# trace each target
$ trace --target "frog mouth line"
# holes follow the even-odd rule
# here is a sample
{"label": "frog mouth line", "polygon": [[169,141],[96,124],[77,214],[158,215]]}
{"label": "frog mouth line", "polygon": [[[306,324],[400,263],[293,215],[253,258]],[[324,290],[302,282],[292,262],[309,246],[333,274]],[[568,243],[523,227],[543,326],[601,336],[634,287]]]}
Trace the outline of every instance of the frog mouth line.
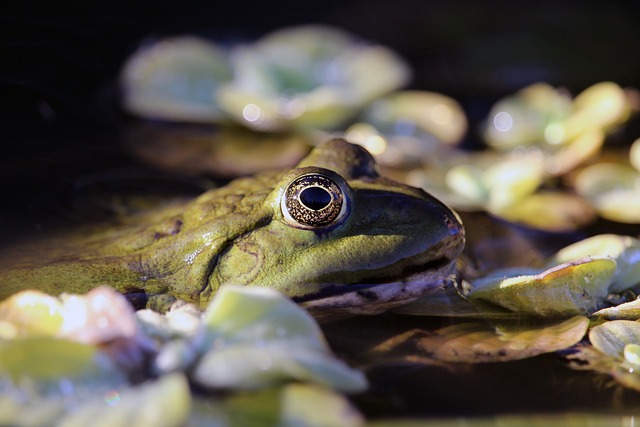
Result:
{"label": "frog mouth line", "polygon": [[302,296],[292,297],[292,300],[297,303],[303,303],[321,300],[346,294],[358,292],[365,300],[369,294],[369,298],[377,300],[378,298],[367,292],[371,289],[387,285],[413,282],[427,276],[444,275],[442,272],[448,272],[455,262],[445,256],[432,260],[424,264],[411,266],[404,269],[402,274],[391,276],[371,276],[352,283],[337,285],[331,285],[319,292]]}

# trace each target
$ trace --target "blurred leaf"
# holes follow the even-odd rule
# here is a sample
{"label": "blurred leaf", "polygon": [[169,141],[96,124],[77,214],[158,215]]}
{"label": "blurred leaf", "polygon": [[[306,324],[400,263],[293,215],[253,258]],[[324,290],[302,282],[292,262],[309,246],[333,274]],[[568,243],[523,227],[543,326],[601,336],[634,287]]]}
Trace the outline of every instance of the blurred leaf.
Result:
{"label": "blurred leaf", "polygon": [[17,382],[27,379],[38,381],[52,381],[62,378],[87,377],[95,375],[97,379],[104,378],[104,371],[108,372],[114,369],[104,354],[100,353],[98,349],[92,346],[72,341],[50,337],[26,337],[5,341],[0,341],[0,375],[7,375]]}
{"label": "blurred leaf", "polygon": [[316,322],[306,311],[274,290],[263,288],[222,287],[204,314],[202,335],[197,338],[198,346],[204,354],[193,369],[193,380],[207,387],[245,389],[254,389],[291,380],[312,381],[349,392],[360,391],[366,387],[366,379],[362,373],[349,367],[332,355]]}
{"label": "blurred leaf", "polygon": [[93,397],[76,410],[65,417],[56,425],[60,427],[84,427],[89,425],[97,427],[126,427],[130,426],[143,427],[176,427],[183,426],[189,414],[191,406],[191,394],[186,378],[181,374],[169,374],[157,380],[148,382],[141,385],[114,390],[103,396]]}
{"label": "blurred leaf", "polygon": [[64,319],[62,305],[59,299],[38,291],[32,290],[27,290],[12,295],[0,303],[0,337],[5,339],[18,337],[31,336],[55,336],[60,332]]}
{"label": "blurred leaf", "polygon": [[220,120],[222,116],[215,99],[216,90],[222,83],[231,79],[232,73],[226,54],[214,43],[201,38],[185,36],[161,40],[142,47],[129,58],[123,68],[120,78],[124,96],[123,100],[124,108],[135,114],[149,118],[191,122],[208,122]]}

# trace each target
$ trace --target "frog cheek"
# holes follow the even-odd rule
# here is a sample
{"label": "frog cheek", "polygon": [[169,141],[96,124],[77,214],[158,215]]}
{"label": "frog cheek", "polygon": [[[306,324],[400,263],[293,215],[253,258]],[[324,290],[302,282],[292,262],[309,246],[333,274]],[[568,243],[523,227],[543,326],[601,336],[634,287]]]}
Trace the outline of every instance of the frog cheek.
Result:
{"label": "frog cheek", "polygon": [[215,272],[216,280],[220,285],[225,284],[246,285],[254,282],[264,264],[264,253],[261,247],[255,242],[248,239],[239,239],[221,255],[218,263],[218,267]]}

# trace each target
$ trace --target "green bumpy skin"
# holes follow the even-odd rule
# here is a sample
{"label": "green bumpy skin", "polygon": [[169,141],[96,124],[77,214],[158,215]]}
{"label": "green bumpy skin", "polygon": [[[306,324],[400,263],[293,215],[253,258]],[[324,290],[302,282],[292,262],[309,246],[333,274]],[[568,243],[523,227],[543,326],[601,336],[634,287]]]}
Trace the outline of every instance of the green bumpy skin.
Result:
{"label": "green bumpy skin", "polygon": [[[83,293],[100,285],[107,285],[125,294],[167,295],[205,306],[220,287],[226,285],[273,287],[314,312],[343,311],[351,313],[376,313],[414,299],[450,282],[456,260],[464,246],[464,231],[458,216],[445,205],[423,191],[379,176],[373,157],[362,148],[336,138],[316,148],[294,170],[261,173],[252,177],[240,178],[223,187],[207,191],[193,200],[172,205],[129,218],[118,226],[105,227],[91,234],[77,233],[39,247],[39,255],[31,254],[33,260],[0,270],[0,299],[27,288],[38,289],[56,295],[64,292]],[[331,223],[318,226],[297,223],[283,201],[289,184],[304,174],[319,174],[334,182],[342,202],[340,213]]]}

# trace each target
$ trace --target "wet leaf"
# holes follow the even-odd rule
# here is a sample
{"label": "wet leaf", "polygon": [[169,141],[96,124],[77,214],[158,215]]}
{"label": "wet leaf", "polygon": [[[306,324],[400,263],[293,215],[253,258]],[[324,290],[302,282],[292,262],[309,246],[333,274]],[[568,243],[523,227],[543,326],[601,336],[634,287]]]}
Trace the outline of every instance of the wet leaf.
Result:
{"label": "wet leaf", "polygon": [[589,338],[591,345],[578,346],[576,350],[566,356],[570,362],[570,367],[579,370],[591,370],[612,376],[614,380],[626,387],[640,391],[640,364],[640,322],[625,320],[607,321],[600,325],[593,327],[589,333]]}
{"label": "wet leaf", "polygon": [[366,380],[362,373],[349,367],[332,355],[316,322],[306,311],[274,290],[255,288],[223,287],[218,293],[204,314],[201,335],[196,342],[203,356],[193,369],[194,381],[207,387],[243,389],[254,389],[291,380],[311,381],[346,391],[360,391],[366,387]]}
{"label": "wet leaf", "polygon": [[468,296],[472,300],[483,300],[522,314],[545,317],[559,317],[572,316],[577,314],[587,315],[595,311],[607,295],[609,286],[616,269],[616,262],[610,258],[599,258],[595,257],[571,261],[534,275],[524,275],[513,277],[504,277],[500,278],[492,277],[475,281],[474,286]]}
{"label": "wet leaf", "polygon": [[622,123],[628,119],[630,112],[630,104],[624,91],[618,84],[611,82],[599,82],[589,87],[575,97],[573,104],[574,110],[565,123],[565,131],[569,137],[581,133],[584,129],[593,128],[607,128]]}
{"label": "wet leaf", "polygon": [[130,112],[144,117],[189,122],[212,122],[222,118],[222,114],[217,105],[215,94],[219,86],[233,76],[226,54],[216,44],[202,38],[183,36],[158,41],[141,47],[127,62],[123,68],[120,79],[123,90],[123,106]]}
{"label": "wet leaf", "polygon": [[14,294],[0,303],[0,338],[6,339],[18,337],[31,336],[55,336],[60,332],[64,319],[62,305],[59,299],[48,295],[39,291],[28,290]]}
{"label": "wet leaf", "polygon": [[634,237],[621,235],[609,234],[601,234],[580,241],[564,248],[557,252],[546,264],[548,268],[563,263],[573,260],[588,257],[600,257],[605,256],[610,257],[616,261],[617,266],[608,292],[615,293],[621,292],[632,287],[640,282],[640,241]]}
{"label": "wet leaf", "polygon": [[578,174],[575,181],[575,190],[582,196],[589,200],[603,218],[624,223],[640,223],[640,189],[637,185],[640,181],[640,172],[634,168],[624,165],[612,163],[601,163],[587,167]]}
{"label": "wet leaf", "polygon": [[255,343],[243,344],[237,343],[220,348],[215,348],[204,354],[192,370],[192,375],[195,382],[204,387],[240,390],[258,389],[293,380],[316,383],[347,392],[363,391],[366,387],[366,381],[363,375],[328,353],[306,348],[301,345],[283,340],[259,345]]}
{"label": "wet leaf", "polygon": [[280,427],[330,427],[334,426],[355,427],[364,425],[364,420],[354,407],[344,397],[324,387],[310,384],[289,384],[281,387],[256,391],[236,393],[214,401],[196,398],[193,403],[193,410],[189,420],[188,426],[244,427],[249,426]]}
{"label": "wet leaf", "polygon": [[606,322],[591,329],[589,336],[589,340],[595,348],[604,354],[622,359],[624,359],[624,352],[626,344],[640,344],[640,323],[632,321],[623,320]]}
{"label": "wet leaf", "polygon": [[[20,381],[26,378],[35,380],[50,381],[66,377],[79,377],[96,374],[103,370],[111,370],[112,366],[105,356],[92,346],[68,340],[59,339],[51,337],[28,337],[4,341],[0,341],[0,375],[8,375],[15,381]],[[44,359],[48,363],[43,363]]]}
{"label": "wet leaf", "polygon": [[346,398],[326,388],[307,384],[291,384],[284,388],[282,396],[282,405],[281,426],[286,427],[356,427],[365,425],[365,420],[349,402]]}
{"label": "wet leaf", "polygon": [[89,425],[99,427],[153,426],[174,427],[182,426],[188,417],[191,405],[191,394],[186,378],[180,374],[169,374],[157,380],[148,382],[141,385],[114,390],[103,396],[91,399],[75,411],[67,415],[56,425],[60,427],[83,427]]}
{"label": "wet leaf", "polygon": [[523,359],[568,348],[580,341],[586,333],[589,323],[587,317],[576,316],[566,320],[545,322],[503,321],[464,321],[432,331],[413,330],[388,340],[375,348],[376,353],[384,353],[408,341],[413,342],[419,356],[425,356],[444,362],[477,363],[502,362]]}
{"label": "wet leaf", "polygon": [[637,138],[632,144],[630,148],[629,157],[630,162],[635,169],[640,171],[640,138]]}
{"label": "wet leaf", "polygon": [[492,108],[488,116],[488,121],[484,136],[490,146],[502,150],[506,150],[523,145],[528,145],[542,142],[551,137],[548,131],[549,127],[561,122],[570,114],[572,106],[570,97],[566,94],[545,83],[537,83],[526,87],[498,101]]}
{"label": "wet leaf", "polygon": [[511,222],[520,224],[537,229],[555,232],[570,232],[586,226],[594,222],[597,217],[597,213],[584,199],[569,193],[545,191],[527,196],[510,205],[495,209],[489,208],[489,212],[496,216]]}
{"label": "wet leaf", "polygon": [[460,104],[452,98],[442,94],[428,91],[407,90],[405,91],[397,91],[385,97],[374,102],[364,113],[364,120],[373,125],[383,134],[390,137],[399,136],[404,138],[413,137],[420,137],[420,131],[428,136],[435,137],[438,142],[446,144],[456,144],[461,141],[467,129],[467,118]]}
{"label": "wet leaf", "polygon": [[[315,25],[284,28],[268,34],[251,45],[234,49],[230,55],[234,74],[233,80],[218,91],[218,100],[222,108],[239,122],[251,128],[266,131],[294,128],[332,128],[354,115],[355,111],[367,103],[405,84],[411,74],[408,66],[392,51],[382,46],[359,42],[351,35],[335,28]],[[376,69],[377,73],[371,73],[370,69]]]}

